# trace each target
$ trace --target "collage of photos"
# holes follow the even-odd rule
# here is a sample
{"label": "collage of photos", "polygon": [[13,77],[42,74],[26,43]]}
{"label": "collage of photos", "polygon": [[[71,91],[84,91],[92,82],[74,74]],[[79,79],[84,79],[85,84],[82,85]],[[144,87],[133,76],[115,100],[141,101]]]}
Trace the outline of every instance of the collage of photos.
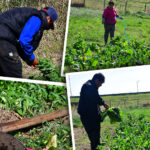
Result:
{"label": "collage of photos", "polygon": [[150,47],[150,0],[42,0],[0,0],[0,150],[150,150]]}

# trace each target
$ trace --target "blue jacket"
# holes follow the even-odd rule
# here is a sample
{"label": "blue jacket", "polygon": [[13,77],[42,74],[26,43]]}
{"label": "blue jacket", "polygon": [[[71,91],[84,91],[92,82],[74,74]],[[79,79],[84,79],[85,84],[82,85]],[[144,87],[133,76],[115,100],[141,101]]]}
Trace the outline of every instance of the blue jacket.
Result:
{"label": "blue jacket", "polygon": [[24,27],[20,35],[19,42],[23,51],[24,51],[24,55],[22,57],[26,58],[30,61],[33,61],[35,59],[35,55],[33,53],[34,50],[32,45],[31,43],[35,34],[39,31],[41,24],[41,22],[40,18],[36,17],[37,16],[32,16],[27,22]]}
{"label": "blue jacket", "polygon": [[46,30],[50,29],[50,28],[47,21],[46,14],[44,11],[33,8],[22,7],[20,8],[14,8],[0,14],[0,31],[4,31],[2,32],[0,32],[0,39],[6,40],[10,42],[16,46],[19,54],[22,58],[24,60],[28,62],[29,61],[33,61],[35,57],[33,53],[33,52],[38,46],[43,35],[44,30]]}

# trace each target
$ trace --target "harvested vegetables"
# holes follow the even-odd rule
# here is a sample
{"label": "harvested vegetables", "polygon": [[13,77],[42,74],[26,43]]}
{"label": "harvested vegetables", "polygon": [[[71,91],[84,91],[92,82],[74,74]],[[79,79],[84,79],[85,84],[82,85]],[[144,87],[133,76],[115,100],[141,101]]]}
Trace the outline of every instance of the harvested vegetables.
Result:
{"label": "harvested vegetables", "polygon": [[111,124],[117,122],[121,122],[122,118],[121,120],[122,115],[122,111],[118,108],[109,108],[109,109],[104,111],[104,112],[101,113],[101,118],[103,122],[104,120],[107,116],[110,118],[110,122]]}

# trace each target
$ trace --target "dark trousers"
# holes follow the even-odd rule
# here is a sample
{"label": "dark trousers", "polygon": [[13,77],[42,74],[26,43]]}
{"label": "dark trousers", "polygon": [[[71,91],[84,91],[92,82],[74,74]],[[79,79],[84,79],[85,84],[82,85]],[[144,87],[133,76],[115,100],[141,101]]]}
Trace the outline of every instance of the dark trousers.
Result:
{"label": "dark trousers", "polygon": [[81,121],[84,127],[86,132],[87,132],[91,145],[91,150],[96,150],[97,147],[100,143],[100,120],[98,119],[94,120],[96,119],[91,118],[87,118],[80,116]]}
{"label": "dark trousers", "polygon": [[105,32],[104,36],[105,44],[107,44],[109,34],[110,32],[110,37],[113,38],[114,37],[115,29],[115,24],[110,24],[104,23]]}
{"label": "dark trousers", "polygon": [[22,64],[18,54],[16,46],[15,46],[9,42],[4,40],[0,40],[0,76],[11,77],[22,78]]}

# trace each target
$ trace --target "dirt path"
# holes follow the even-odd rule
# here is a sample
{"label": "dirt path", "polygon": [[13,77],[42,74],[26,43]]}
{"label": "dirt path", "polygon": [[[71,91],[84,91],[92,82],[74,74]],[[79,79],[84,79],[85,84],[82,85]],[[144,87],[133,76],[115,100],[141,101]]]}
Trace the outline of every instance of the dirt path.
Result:
{"label": "dirt path", "polygon": [[[74,127],[74,134],[75,142],[76,150],[90,150],[90,142],[88,138],[88,136],[84,128],[80,127]],[[73,116],[77,116],[78,115],[77,110],[77,108],[76,107],[72,109]]]}

